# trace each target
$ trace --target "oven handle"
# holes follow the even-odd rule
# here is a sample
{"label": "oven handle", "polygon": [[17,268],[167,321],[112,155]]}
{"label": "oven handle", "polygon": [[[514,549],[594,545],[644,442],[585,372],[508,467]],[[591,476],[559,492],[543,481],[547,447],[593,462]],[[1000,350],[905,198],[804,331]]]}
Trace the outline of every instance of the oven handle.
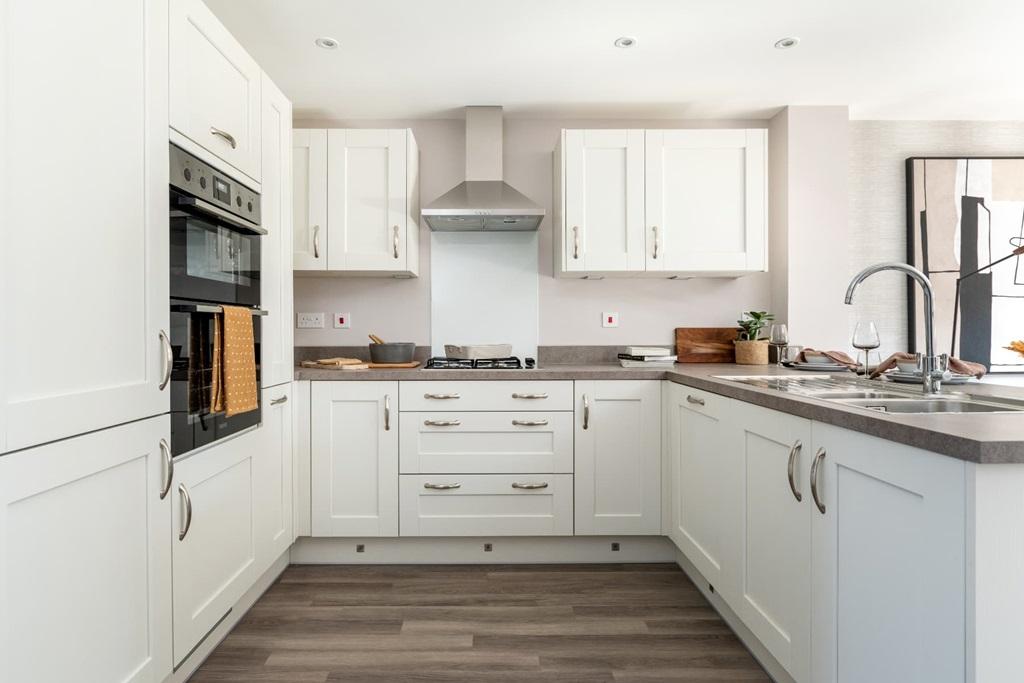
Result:
{"label": "oven handle", "polygon": [[175,201],[177,207],[189,212],[215,216],[220,221],[226,223],[234,228],[260,235],[267,235],[268,231],[256,224],[245,220],[211,203],[197,197],[178,196]]}
{"label": "oven handle", "polygon": [[[172,304],[169,309],[174,312],[197,313],[207,313],[218,314],[223,312],[223,307],[219,305],[209,304]],[[260,316],[265,316],[269,315],[269,311],[262,309],[250,308],[251,315]]]}

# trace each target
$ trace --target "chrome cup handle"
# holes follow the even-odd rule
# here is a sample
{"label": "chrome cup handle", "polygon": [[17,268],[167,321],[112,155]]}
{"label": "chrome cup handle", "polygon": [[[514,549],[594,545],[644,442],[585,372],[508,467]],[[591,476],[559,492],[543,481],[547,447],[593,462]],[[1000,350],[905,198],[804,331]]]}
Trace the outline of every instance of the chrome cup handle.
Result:
{"label": "chrome cup handle", "polygon": [[792,494],[798,502],[802,501],[802,494],[797,488],[795,478],[795,467],[796,457],[802,448],[802,441],[796,440],[790,450],[788,461],[788,479]]}

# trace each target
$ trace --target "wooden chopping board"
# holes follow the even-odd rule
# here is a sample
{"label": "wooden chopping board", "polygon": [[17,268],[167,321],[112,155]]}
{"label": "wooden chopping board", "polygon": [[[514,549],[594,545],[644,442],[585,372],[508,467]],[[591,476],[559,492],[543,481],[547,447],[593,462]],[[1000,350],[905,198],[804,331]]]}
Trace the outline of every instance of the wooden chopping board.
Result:
{"label": "wooden chopping board", "polygon": [[421,363],[418,361],[410,361],[412,362],[400,363],[368,363],[370,369],[378,368],[382,369],[393,368],[391,369],[413,368],[418,367]]}
{"label": "wooden chopping board", "polygon": [[735,348],[733,342],[737,337],[738,328],[675,328],[675,344],[678,363],[735,363]]}

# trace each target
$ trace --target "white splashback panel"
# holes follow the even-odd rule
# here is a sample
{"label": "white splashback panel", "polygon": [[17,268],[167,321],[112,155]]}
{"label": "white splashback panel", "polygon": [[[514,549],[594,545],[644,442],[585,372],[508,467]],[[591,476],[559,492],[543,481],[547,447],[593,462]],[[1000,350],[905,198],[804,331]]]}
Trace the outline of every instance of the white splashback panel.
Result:
{"label": "white splashback panel", "polygon": [[444,356],[444,344],[477,344],[510,343],[516,356],[536,358],[539,333],[539,293],[538,232],[433,232],[431,236],[431,340],[433,355]]}

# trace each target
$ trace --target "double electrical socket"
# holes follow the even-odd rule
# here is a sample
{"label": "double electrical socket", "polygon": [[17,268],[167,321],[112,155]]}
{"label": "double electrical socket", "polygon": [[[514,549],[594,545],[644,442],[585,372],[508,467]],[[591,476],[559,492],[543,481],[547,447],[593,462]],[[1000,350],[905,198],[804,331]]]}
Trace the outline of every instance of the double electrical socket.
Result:
{"label": "double electrical socket", "polygon": [[[296,327],[300,329],[321,329],[325,327],[325,313],[297,313]],[[349,329],[351,325],[350,313],[344,312],[342,313],[335,313],[333,317],[333,327],[336,329]]]}

